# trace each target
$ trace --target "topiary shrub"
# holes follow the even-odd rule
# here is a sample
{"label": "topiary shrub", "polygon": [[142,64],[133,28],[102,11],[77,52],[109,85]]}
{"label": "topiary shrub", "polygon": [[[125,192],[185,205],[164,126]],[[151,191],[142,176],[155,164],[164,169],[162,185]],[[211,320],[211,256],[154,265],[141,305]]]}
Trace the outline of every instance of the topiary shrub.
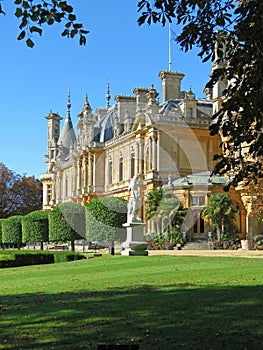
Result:
{"label": "topiary shrub", "polygon": [[79,204],[69,203],[64,203],[59,206],[55,208],[50,212],[48,216],[49,224],[49,241],[58,242],[62,242],[71,241],[71,247],[74,252],[74,241],[85,237],[85,208]]}
{"label": "topiary shrub", "polygon": [[22,216],[14,216],[4,219],[2,219],[2,242],[5,244],[17,246],[17,248],[21,248],[22,238],[22,225],[21,220],[22,222]]}
{"label": "topiary shrub", "polygon": [[22,242],[25,243],[36,243],[40,242],[41,246],[41,250],[43,250],[43,242],[47,242],[49,240],[48,221],[48,213],[44,211],[40,210],[39,211],[35,211],[30,213],[26,215],[22,218]]}
{"label": "topiary shrub", "polygon": [[116,241],[116,240],[121,242],[125,240],[126,236],[126,231],[123,227],[123,224],[127,222],[127,201],[121,198],[113,197],[103,197],[101,198],[95,199],[90,202],[86,205],[86,236],[87,240],[92,241],[100,241],[107,242]]}

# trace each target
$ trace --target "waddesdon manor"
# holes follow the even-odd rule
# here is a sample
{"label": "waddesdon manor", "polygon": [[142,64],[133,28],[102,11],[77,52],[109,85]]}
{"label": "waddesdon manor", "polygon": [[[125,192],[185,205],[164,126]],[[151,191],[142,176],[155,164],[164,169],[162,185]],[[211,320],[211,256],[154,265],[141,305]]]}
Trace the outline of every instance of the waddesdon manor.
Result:
{"label": "waddesdon manor", "polygon": [[[40,175],[43,186],[43,210],[49,210],[62,203],[70,201],[84,205],[95,198],[105,196],[117,196],[128,200],[130,196],[129,183],[134,176],[138,175],[144,180],[140,190],[142,205],[140,214],[145,223],[145,216],[143,202],[150,191],[161,186],[180,199],[187,211],[184,229],[189,239],[206,238],[211,228],[201,217],[201,211],[208,202],[210,196],[223,191],[227,178],[218,176],[210,176],[214,166],[213,157],[219,150],[220,141],[218,136],[210,136],[209,128],[212,113],[218,110],[222,101],[222,94],[227,82],[221,81],[214,86],[213,90],[205,91],[206,98],[197,98],[192,91],[181,91],[181,82],[185,74],[171,71],[160,71],[159,75],[162,85],[161,99],[154,86],[147,88],[134,88],[132,96],[120,95],[115,96],[115,104],[110,106],[109,90],[106,99],[106,107],[97,109],[93,113],[86,95],[83,108],[78,116],[77,131],[73,126],[70,113],[70,95],[68,100],[66,117],[60,132],[61,115],[51,112],[46,116],[48,127],[48,149],[46,157],[47,173]],[[249,196],[241,189],[230,189],[228,194],[238,210],[235,219],[236,232],[243,238],[262,232],[262,227],[253,213]],[[156,232],[155,223],[150,220],[145,224],[145,233]]]}

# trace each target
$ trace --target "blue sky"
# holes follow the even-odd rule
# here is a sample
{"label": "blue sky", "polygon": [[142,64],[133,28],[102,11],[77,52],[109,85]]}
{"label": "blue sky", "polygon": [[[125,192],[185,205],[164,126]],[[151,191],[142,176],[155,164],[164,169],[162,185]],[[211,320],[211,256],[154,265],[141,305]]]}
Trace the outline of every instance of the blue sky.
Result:
{"label": "blue sky", "polygon": [[[161,82],[158,76],[159,70],[168,70],[168,28],[160,25],[137,26],[137,0],[103,0],[99,1],[75,0],[67,0],[72,4],[79,19],[90,32],[87,37],[87,43],[85,47],[78,45],[78,39],[63,39],[60,34],[62,26],[58,25],[44,29],[41,39],[34,35],[35,45],[33,49],[27,48],[24,42],[18,42],[18,21],[13,14],[14,10],[13,0],[5,0],[2,4],[7,16],[0,16],[1,73],[0,82],[0,131],[0,160],[10,169],[19,174],[33,175],[39,178],[40,174],[46,172],[45,157],[47,146],[47,126],[45,117],[51,110],[58,113],[64,118],[66,114],[67,95],[69,85],[71,92],[71,113],[73,124],[77,124],[77,114],[82,110],[86,92],[93,110],[105,106],[106,85],[109,79],[111,92],[111,105],[116,95],[132,95],[134,87],[150,87],[152,83],[161,94]],[[183,53],[173,41],[171,46],[172,62],[172,69],[186,74],[182,84],[182,89],[187,90],[191,87],[196,96],[204,98],[203,89],[210,72],[210,63],[202,64],[195,51],[187,54]],[[173,31],[179,31],[172,23]]]}

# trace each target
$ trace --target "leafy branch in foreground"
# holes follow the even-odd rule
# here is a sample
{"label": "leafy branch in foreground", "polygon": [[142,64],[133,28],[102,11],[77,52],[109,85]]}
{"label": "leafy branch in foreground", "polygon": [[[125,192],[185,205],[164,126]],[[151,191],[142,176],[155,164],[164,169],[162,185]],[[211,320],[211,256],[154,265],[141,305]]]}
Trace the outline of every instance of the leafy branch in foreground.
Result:
{"label": "leafy branch in foreground", "polygon": [[159,22],[163,25],[174,20],[181,30],[176,39],[183,51],[190,51],[195,45],[199,50],[198,56],[205,62],[211,59],[215,66],[206,87],[212,88],[223,79],[228,82],[227,88],[223,92],[222,103],[218,111],[213,115],[210,129],[213,136],[217,134],[222,137],[221,154],[215,155],[214,159],[218,161],[213,172],[221,175],[226,174],[230,175],[232,180],[228,184],[236,186],[245,179],[249,180],[263,177],[262,161],[263,151],[263,84],[262,79],[263,43],[262,39],[263,21],[263,0],[241,0],[233,2],[232,0],[212,0],[208,1],[198,0],[159,0],[151,1],[143,0],[138,2],[138,10],[141,14],[138,20],[139,25],[146,23],[150,24]]}
{"label": "leafy branch in foreground", "polygon": [[[56,0],[51,0],[48,2],[43,0],[39,1],[35,0],[13,0],[16,7],[15,15],[20,21],[19,28],[20,32],[17,38],[19,40],[25,40],[27,46],[31,48],[34,46],[34,42],[32,38],[33,34],[37,33],[41,36],[43,31],[42,26],[45,25],[52,25],[56,23],[64,22],[64,29],[61,34],[63,37],[74,38],[77,34],[79,37],[79,45],[86,45],[86,35],[90,31],[85,30],[82,23],[77,23],[77,18],[73,11],[74,11],[73,7],[66,1]],[[0,13],[5,14],[2,8],[0,3]]]}

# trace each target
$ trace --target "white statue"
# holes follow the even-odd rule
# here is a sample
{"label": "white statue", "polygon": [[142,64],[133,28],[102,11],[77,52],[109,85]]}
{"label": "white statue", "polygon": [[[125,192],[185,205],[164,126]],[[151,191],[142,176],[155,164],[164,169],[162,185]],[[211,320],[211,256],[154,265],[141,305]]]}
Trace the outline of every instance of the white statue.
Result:
{"label": "white statue", "polygon": [[140,196],[140,188],[141,180],[140,175],[135,175],[132,179],[130,183],[128,188],[131,192],[130,197],[128,204],[127,223],[129,223],[141,221],[141,218],[139,217],[139,213],[141,205]]}

